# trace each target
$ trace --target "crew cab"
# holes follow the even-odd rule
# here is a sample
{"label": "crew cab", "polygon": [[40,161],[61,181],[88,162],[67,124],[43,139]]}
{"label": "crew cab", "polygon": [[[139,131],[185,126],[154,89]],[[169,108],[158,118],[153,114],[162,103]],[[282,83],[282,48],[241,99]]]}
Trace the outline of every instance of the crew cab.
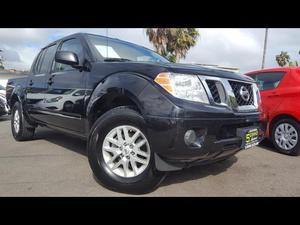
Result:
{"label": "crew cab", "polygon": [[260,94],[255,82],[249,77],[231,72],[197,66],[171,63],[160,55],[146,48],[120,40],[91,34],[78,33],[65,37],[50,44],[42,49],[32,64],[30,75],[26,78],[10,79],[7,85],[7,95],[8,103],[12,109],[11,124],[12,134],[17,141],[32,140],[37,126],[46,126],[87,140],[87,148],[89,163],[97,179],[106,187],[115,191],[138,194],[153,191],[164,178],[167,172],[226,159],[239,151],[256,145],[263,137],[263,127],[259,121]]}
{"label": "crew cab", "polygon": [[254,79],[258,84],[261,93],[263,114],[261,119],[267,122],[266,137],[270,139],[279,152],[290,155],[300,155],[300,145],[299,141],[300,135],[300,123],[299,125],[300,117],[300,67],[289,67],[287,68],[275,68],[255,71],[247,73],[247,75]]}

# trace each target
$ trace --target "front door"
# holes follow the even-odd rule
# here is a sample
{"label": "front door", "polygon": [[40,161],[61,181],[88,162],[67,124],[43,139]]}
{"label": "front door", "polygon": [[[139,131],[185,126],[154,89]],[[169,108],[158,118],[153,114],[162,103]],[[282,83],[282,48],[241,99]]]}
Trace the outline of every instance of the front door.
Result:
{"label": "front door", "polygon": [[266,114],[266,115],[270,115],[274,110],[275,112],[277,108],[282,101],[282,96],[278,87],[280,83],[284,76],[285,72],[263,72],[250,76],[253,78],[257,81],[260,90],[262,101],[262,105],[263,109]]}
{"label": "front door", "polygon": [[[55,126],[77,132],[82,133],[84,132],[84,109],[85,87],[85,72],[74,68],[68,65],[57,63],[55,62],[51,72],[47,77],[47,91],[45,94],[45,107],[47,110],[47,123]],[[74,38],[63,42],[58,49],[62,51],[70,51],[76,53],[80,61],[83,57],[83,50],[80,39]]]}

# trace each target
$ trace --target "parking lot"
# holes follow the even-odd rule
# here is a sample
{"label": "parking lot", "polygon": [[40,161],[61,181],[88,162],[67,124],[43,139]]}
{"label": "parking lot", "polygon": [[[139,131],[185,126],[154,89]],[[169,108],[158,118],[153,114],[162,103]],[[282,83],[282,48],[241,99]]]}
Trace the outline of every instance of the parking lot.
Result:
{"label": "parking lot", "polygon": [[[14,140],[10,130],[10,122],[8,117],[0,117],[0,196],[126,196],[126,195],[109,191],[98,184],[91,172],[85,150],[86,142],[45,128],[38,128],[35,140],[21,143]],[[235,156],[225,161],[210,165],[192,168],[170,173],[169,175],[157,190],[146,196],[300,196],[300,157],[294,157],[283,155],[273,151],[270,144],[266,142],[261,146],[240,152]]]}

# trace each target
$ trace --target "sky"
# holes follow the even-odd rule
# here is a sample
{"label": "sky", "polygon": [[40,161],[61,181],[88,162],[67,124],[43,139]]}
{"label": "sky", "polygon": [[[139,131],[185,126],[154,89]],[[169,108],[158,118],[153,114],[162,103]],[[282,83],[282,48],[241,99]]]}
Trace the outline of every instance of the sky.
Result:
{"label": "sky", "polygon": [[[223,66],[235,67],[239,68],[241,73],[249,72],[253,70],[260,69],[262,60],[264,37],[265,29],[223,28],[219,29],[215,28],[198,28],[200,35],[196,45],[190,49],[185,59],[180,60],[181,63],[190,63],[211,64]],[[144,28],[115,28],[85,29],[25,29],[0,29],[0,48],[4,51],[1,53],[5,60],[4,66],[7,68],[14,68],[20,70],[28,70],[33,60],[41,48],[53,41],[70,34],[78,32],[84,32],[98,34],[117,38],[144,46],[153,49],[153,45],[149,42]],[[282,51],[287,51],[290,55],[292,60],[296,60],[300,61],[300,29],[269,29],[268,41],[265,68],[277,67],[275,56]]]}

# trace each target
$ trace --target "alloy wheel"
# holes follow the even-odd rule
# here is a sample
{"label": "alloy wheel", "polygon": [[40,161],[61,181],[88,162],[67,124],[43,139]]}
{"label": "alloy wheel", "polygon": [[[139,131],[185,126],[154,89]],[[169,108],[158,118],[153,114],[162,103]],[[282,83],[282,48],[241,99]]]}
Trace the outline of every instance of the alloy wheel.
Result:
{"label": "alloy wheel", "polygon": [[128,178],[136,177],[142,173],[148,167],[150,160],[151,153],[149,143],[146,137],[142,132],[142,131],[135,127],[126,125],[116,127],[109,132],[106,136],[103,142],[102,151],[104,161],[110,170],[115,174],[121,177]]}
{"label": "alloy wheel", "polygon": [[20,125],[20,119],[19,112],[17,109],[14,114],[13,124],[15,132],[18,133],[19,133]]}
{"label": "alloy wheel", "polygon": [[297,145],[298,139],[298,134],[294,126],[288,123],[283,123],[279,125],[278,125],[275,131],[275,140],[278,146],[282,149],[288,151],[292,149]]}

